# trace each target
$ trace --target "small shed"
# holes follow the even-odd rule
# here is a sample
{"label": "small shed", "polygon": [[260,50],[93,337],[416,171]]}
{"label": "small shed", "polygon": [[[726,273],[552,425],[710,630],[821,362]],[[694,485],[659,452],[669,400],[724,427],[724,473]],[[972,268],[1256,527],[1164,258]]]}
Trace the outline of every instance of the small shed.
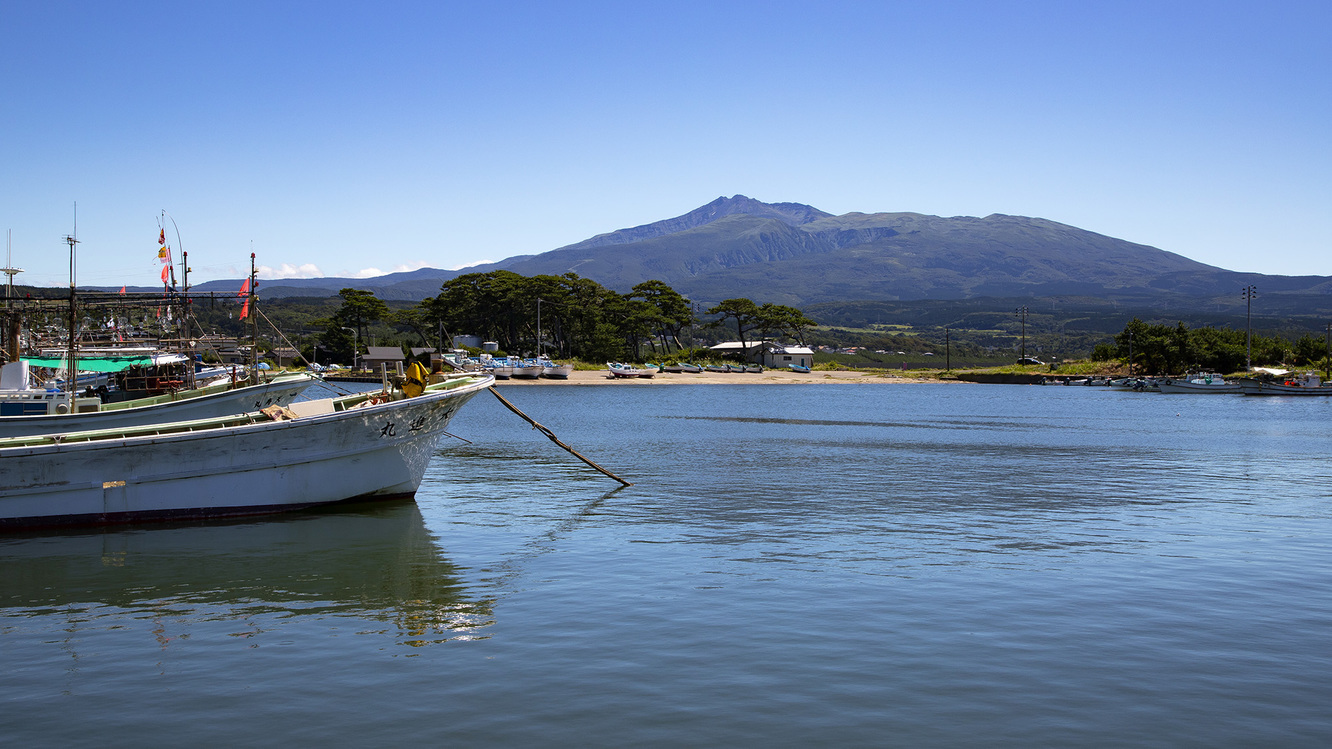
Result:
{"label": "small shed", "polygon": [[387,364],[390,370],[399,370],[406,359],[400,347],[394,346],[387,347],[375,346],[368,346],[366,354],[361,357],[362,367],[376,373],[380,370],[382,364]]}
{"label": "small shed", "polygon": [[814,362],[813,352],[811,348],[804,346],[789,345],[767,342],[764,347],[761,356],[761,363],[765,368],[780,369],[788,368],[792,365],[807,367],[812,367]]}
{"label": "small shed", "polygon": [[789,345],[767,340],[742,342],[736,341],[723,342],[709,348],[711,350],[725,356],[738,358],[770,368],[784,369],[792,365],[812,367],[814,362],[813,350],[806,346]]}

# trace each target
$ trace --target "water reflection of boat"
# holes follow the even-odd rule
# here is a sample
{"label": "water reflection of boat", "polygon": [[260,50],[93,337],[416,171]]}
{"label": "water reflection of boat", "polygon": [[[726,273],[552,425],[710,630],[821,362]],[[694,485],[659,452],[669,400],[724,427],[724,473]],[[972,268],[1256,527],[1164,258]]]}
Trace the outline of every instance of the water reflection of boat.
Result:
{"label": "water reflection of boat", "polygon": [[430,536],[415,502],[401,501],[298,513],[266,520],[0,537],[0,553],[5,559],[5,584],[0,590],[0,604],[10,619],[52,615],[52,606],[78,620],[80,630],[120,628],[157,610],[168,614],[173,625],[188,629],[192,623],[261,615],[274,618],[338,616],[394,624],[393,637],[406,646],[466,637],[474,638],[493,621],[492,601],[468,598],[456,567],[444,558]]}

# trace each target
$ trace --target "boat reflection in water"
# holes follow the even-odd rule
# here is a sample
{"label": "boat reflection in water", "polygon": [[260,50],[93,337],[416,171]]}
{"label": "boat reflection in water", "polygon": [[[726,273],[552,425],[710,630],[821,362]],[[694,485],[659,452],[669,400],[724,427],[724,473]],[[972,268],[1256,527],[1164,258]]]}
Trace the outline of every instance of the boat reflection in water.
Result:
{"label": "boat reflection in water", "polygon": [[415,647],[455,639],[480,639],[493,620],[492,600],[469,599],[455,567],[443,558],[426,529],[415,502],[402,500],[308,511],[262,520],[0,537],[0,558],[5,559],[5,575],[0,587],[0,616],[24,630],[24,620],[57,618],[58,622],[27,622],[39,628],[57,627],[62,633],[141,629],[151,619],[153,635],[167,648],[169,640],[212,633],[217,621],[232,629],[242,621],[247,631],[226,633],[249,637],[270,630],[283,630],[282,639],[292,638],[292,625],[315,624],[325,629],[393,637],[395,644]]}

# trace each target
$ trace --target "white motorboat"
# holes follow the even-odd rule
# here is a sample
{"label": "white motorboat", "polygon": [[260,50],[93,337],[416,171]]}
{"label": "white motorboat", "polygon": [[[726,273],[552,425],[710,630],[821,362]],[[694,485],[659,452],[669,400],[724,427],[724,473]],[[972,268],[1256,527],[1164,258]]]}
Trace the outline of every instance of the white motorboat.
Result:
{"label": "white motorboat", "polygon": [[495,382],[488,374],[447,377],[409,398],[401,392],[359,394],[269,407],[262,412],[149,426],[0,439],[0,529],[260,514],[349,500],[414,496],[439,437],[462,404]]}
{"label": "white motorboat", "polygon": [[1235,382],[1226,382],[1221,375],[1213,373],[1200,373],[1180,378],[1167,378],[1157,381],[1156,386],[1160,393],[1225,394],[1238,394],[1242,392],[1240,385]]}

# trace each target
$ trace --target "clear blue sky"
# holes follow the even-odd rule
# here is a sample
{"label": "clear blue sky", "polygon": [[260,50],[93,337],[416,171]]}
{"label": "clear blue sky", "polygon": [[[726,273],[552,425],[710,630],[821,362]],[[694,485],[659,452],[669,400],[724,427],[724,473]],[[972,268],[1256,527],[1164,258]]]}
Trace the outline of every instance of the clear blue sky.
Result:
{"label": "clear blue sky", "polygon": [[156,233],[161,210],[174,217],[197,280],[243,276],[252,246],[267,276],[371,274],[427,266],[449,268],[553,249],[600,233],[676,216],[723,195],[806,203],[831,213],[912,211],[946,216],[1003,213],[1042,217],[1156,247],[1224,268],[1278,274],[1332,274],[1332,2],[1000,2],[592,2],[424,3],[72,2],[0,0],[0,232],[12,229],[13,263],[28,270],[19,281],[57,287],[68,283],[67,235],[78,203],[79,285],[157,284]]}

